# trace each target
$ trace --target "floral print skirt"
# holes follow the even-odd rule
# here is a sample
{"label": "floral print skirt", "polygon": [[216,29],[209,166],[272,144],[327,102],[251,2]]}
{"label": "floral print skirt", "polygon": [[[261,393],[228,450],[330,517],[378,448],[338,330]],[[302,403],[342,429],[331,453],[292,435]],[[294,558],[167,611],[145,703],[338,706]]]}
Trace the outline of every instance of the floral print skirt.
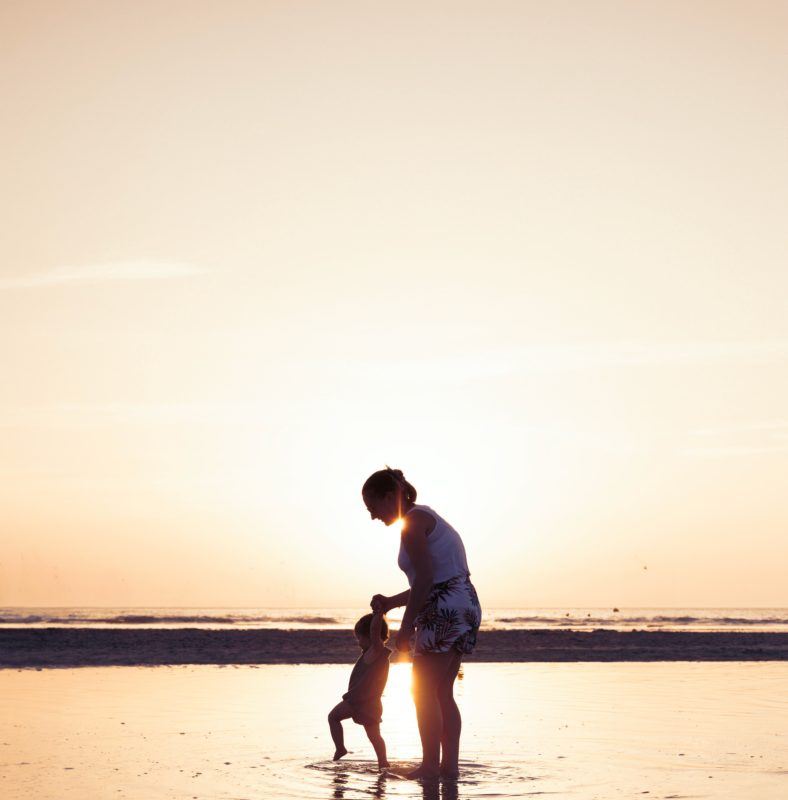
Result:
{"label": "floral print skirt", "polygon": [[415,618],[415,633],[410,643],[413,655],[456,651],[465,655],[472,653],[475,646],[482,613],[477,593],[468,575],[460,575],[445,581],[433,584],[426,602]]}

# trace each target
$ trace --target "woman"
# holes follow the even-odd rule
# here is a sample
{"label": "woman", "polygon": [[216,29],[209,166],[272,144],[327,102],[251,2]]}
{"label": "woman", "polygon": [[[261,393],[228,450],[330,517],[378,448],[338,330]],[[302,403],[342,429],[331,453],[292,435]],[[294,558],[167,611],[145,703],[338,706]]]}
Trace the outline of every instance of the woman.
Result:
{"label": "woman", "polygon": [[394,596],[374,595],[371,604],[373,610],[387,611],[405,605],[405,610],[396,642],[397,650],[413,649],[414,696],[423,753],[421,766],[409,774],[409,778],[459,777],[458,763],[461,716],[453,697],[453,687],[463,655],[473,652],[481,619],[481,610],[476,592],[471,582],[463,543],[456,531],[428,506],[415,504],[417,492],[400,471],[388,468],[371,474],[363,486],[362,497],[372,519],[380,519],[387,527],[401,518],[403,522],[398,564],[406,574],[410,588]]}

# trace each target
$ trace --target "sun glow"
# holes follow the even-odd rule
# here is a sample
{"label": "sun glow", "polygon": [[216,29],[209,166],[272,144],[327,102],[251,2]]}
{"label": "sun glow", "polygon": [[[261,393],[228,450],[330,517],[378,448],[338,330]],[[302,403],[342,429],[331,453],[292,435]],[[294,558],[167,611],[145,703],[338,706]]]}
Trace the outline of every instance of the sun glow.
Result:
{"label": "sun glow", "polygon": [[405,728],[415,722],[415,711],[412,694],[412,665],[408,662],[393,662],[390,667],[389,676],[382,699],[384,705],[383,718],[398,728]]}

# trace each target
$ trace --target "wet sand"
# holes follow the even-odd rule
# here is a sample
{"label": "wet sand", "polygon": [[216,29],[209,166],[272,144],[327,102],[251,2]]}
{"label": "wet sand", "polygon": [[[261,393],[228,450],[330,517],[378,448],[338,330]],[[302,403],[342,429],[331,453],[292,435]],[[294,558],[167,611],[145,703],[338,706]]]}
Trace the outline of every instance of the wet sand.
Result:
{"label": "wet sand", "polygon": [[[171,798],[366,800],[372,798],[440,800],[551,795],[588,800],[632,798],[687,798],[777,800],[788,792],[788,665],[779,663],[466,664],[455,693],[464,718],[460,781],[422,785],[379,773],[361,727],[345,723],[348,757],[334,764],[325,716],[347,686],[348,665],[67,669],[0,671],[0,796],[5,800],[163,800]],[[410,666],[395,664],[385,693],[383,731],[395,770],[412,766],[419,755],[417,726],[409,692]]]}
{"label": "wet sand", "polygon": [[[19,629],[0,629],[0,668],[27,667],[33,668],[58,667],[207,664],[326,664],[353,663],[358,655],[352,632],[341,630],[292,630],[119,629],[55,628]],[[583,632],[560,630],[481,630],[476,652],[466,660],[480,662],[667,661],[788,661],[788,633],[740,632],[593,631]]]}

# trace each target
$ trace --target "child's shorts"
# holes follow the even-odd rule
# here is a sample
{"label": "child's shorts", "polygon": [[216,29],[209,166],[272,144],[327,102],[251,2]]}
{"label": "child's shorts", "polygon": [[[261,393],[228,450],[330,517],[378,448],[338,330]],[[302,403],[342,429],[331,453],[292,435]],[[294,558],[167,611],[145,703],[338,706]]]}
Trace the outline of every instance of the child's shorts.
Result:
{"label": "child's shorts", "polygon": [[351,704],[353,712],[351,719],[354,723],[365,726],[368,725],[380,724],[382,720],[382,704],[375,706],[371,705],[363,706],[358,706]]}

